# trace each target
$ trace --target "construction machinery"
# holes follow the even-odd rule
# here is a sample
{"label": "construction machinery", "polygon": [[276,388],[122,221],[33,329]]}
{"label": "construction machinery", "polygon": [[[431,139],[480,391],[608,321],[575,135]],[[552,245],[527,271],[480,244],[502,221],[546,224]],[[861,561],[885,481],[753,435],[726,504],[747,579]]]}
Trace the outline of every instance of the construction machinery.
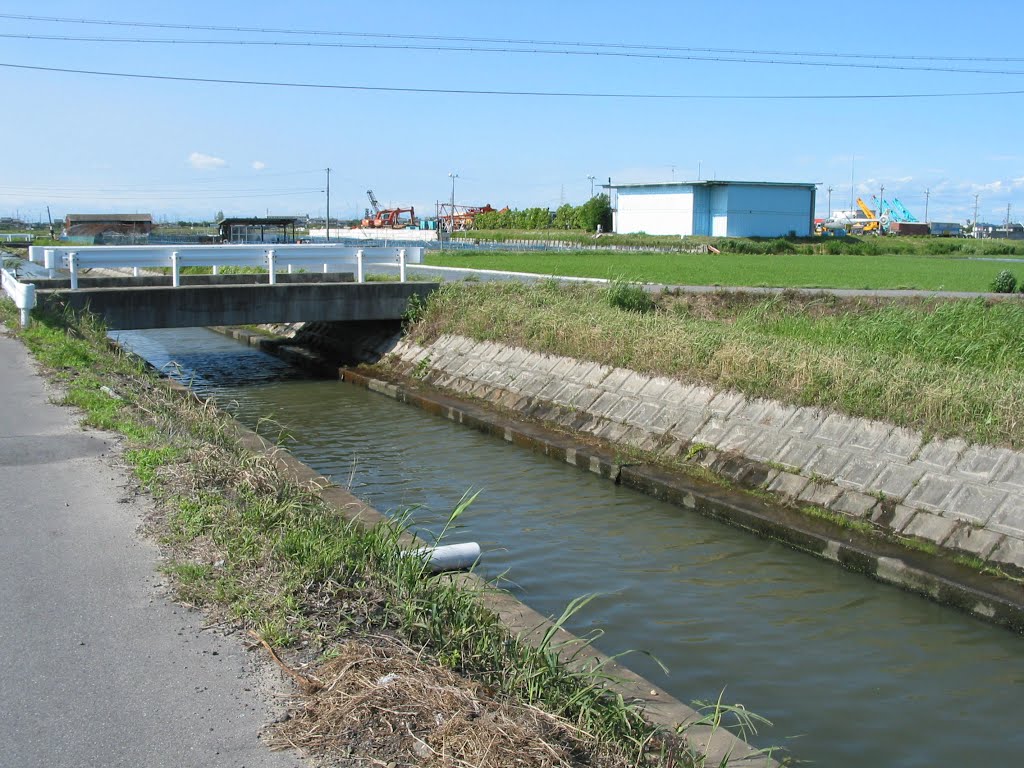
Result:
{"label": "construction machinery", "polygon": [[481,206],[454,205],[438,202],[436,208],[436,215],[440,229],[444,232],[466,231],[473,228],[475,219],[479,214],[492,212],[496,210],[489,204]]}
{"label": "construction machinery", "polygon": [[866,204],[861,198],[857,198],[856,202],[858,207],[864,215],[865,220],[853,222],[855,227],[860,227],[862,232],[873,232],[877,234],[881,231],[881,221],[871,209]]}
{"label": "construction machinery", "polygon": [[367,190],[367,195],[373,209],[367,209],[361,222],[361,226],[367,228],[403,228],[412,227],[417,224],[413,207],[406,208],[382,209],[379,204],[372,190]]}
{"label": "construction machinery", "polygon": [[915,223],[919,221],[914,215],[909,212],[899,199],[894,198],[893,203],[897,212],[898,210],[900,217],[900,221]]}

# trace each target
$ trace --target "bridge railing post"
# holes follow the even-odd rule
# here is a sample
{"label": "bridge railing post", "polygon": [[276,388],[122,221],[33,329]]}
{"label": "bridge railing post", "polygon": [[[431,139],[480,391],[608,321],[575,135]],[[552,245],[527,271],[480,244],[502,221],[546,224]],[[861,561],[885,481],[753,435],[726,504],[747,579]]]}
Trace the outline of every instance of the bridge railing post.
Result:
{"label": "bridge railing post", "polygon": [[43,266],[48,272],[48,277],[52,278],[55,277],[55,256],[53,248],[44,249],[43,254]]}
{"label": "bridge railing post", "polygon": [[364,253],[363,249],[358,249],[356,253],[356,267],[357,269],[356,280],[359,284],[364,282]]}
{"label": "bridge railing post", "polygon": [[28,328],[30,321],[30,317],[31,309],[36,305],[35,292],[35,285],[31,284],[24,285],[23,301],[23,305],[20,309],[20,323],[22,328]]}
{"label": "bridge railing post", "polygon": [[68,261],[70,274],[71,288],[73,290],[78,290],[78,257],[76,252],[70,252],[68,255]]}
{"label": "bridge railing post", "polygon": [[220,266],[216,264],[212,266],[212,274],[217,277],[220,273]]}
{"label": "bridge railing post", "polygon": [[267,259],[269,278],[269,285],[276,285],[276,258],[274,249],[269,249],[267,253]]}
{"label": "bridge railing post", "polygon": [[176,251],[172,251],[171,255],[172,275],[172,287],[180,287],[180,262],[179,253]]}
{"label": "bridge railing post", "polygon": [[399,250],[399,272],[400,282],[406,282],[406,251],[404,248]]}

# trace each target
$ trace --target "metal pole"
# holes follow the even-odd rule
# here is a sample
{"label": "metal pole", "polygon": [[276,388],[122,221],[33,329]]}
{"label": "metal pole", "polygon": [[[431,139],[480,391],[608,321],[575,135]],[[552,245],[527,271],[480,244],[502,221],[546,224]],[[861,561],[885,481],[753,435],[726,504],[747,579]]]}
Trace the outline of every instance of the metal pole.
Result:
{"label": "metal pole", "polygon": [[326,171],[326,181],[327,179],[326,188],[326,238],[327,242],[330,242],[330,173],[331,169],[329,167],[325,169]]}
{"label": "metal pole", "polygon": [[591,188],[591,196],[590,194],[591,200],[594,196],[594,185],[595,177],[592,175],[588,175],[587,178],[589,179]]}
{"label": "metal pole", "polygon": [[450,214],[450,238],[454,231],[455,203],[455,179],[458,178],[458,174],[450,171],[449,175],[452,180],[451,205]]}
{"label": "metal pole", "polygon": [[978,235],[978,206],[979,194],[975,194],[974,216],[973,223],[973,227],[972,227],[974,236],[977,237]]}
{"label": "metal pole", "polygon": [[930,194],[930,189],[926,189],[926,202],[925,213],[924,220],[927,224],[929,220],[928,215],[929,202]]}
{"label": "metal pole", "polygon": [[831,198],[833,187],[829,186],[827,190],[828,194],[828,214],[827,219],[831,219],[832,208],[831,207]]}

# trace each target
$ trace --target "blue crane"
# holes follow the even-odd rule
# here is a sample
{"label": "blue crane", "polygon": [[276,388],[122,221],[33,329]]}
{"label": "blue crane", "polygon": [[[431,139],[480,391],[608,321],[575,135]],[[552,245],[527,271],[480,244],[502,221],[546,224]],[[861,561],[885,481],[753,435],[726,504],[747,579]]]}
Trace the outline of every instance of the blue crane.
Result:
{"label": "blue crane", "polygon": [[918,219],[906,209],[899,199],[894,198],[893,202],[901,215],[901,220],[908,222],[918,222]]}

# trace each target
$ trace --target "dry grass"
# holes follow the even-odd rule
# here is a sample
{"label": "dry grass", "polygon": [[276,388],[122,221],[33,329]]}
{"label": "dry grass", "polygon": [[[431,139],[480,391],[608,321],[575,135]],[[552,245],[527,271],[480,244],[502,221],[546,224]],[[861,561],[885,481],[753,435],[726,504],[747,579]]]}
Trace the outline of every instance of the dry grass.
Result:
{"label": "dry grass", "polygon": [[512,766],[547,768],[578,766],[620,766],[628,763],[567,722],[538,709],[494,696],[494,692],[437,664],[431,664],[411,648],[391,638],[377,636],[370,642],[350,640],[334,648],[335,657],[313,670],[321,686],[316,692],[295,701],[291,718],[273,728],[268,742],[275,748],[294,747],[314,756],[343,755],[355,758],[372,755],[375,762],[432,767],[505,768]]}

